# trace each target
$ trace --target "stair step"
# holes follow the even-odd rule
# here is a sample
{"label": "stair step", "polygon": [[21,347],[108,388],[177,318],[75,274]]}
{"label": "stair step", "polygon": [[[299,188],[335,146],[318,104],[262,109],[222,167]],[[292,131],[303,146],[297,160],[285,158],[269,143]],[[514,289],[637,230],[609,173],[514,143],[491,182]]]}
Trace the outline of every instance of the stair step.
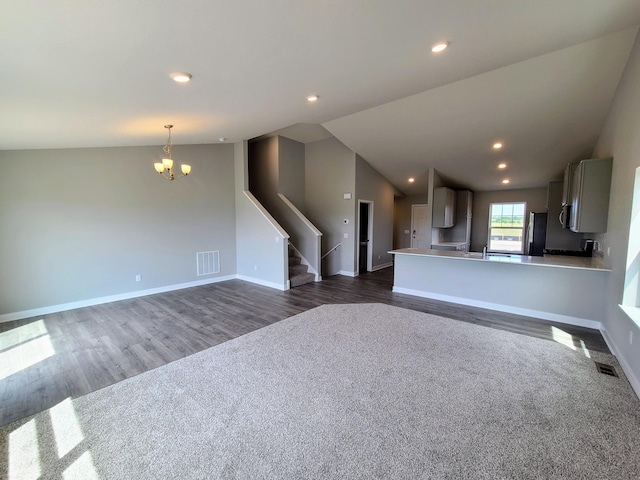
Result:
{"label": "stair step", "polygon": [[306,273],[308,272],[308,265],[298,264],[296,265],[290,265],[289,268],[289,276],[292,277],[290,276]]}
{"label": "stair step", "polygon": [[305,273],[301,274],[290,276],[290,286],[295,287],[314,282],[315,280],[315,274],[311,273]]}
{"label": "stair step", "polygon": [[300,264],[301,260],[301,257],[289,256],[288,261],[289,266],[296,265]]}

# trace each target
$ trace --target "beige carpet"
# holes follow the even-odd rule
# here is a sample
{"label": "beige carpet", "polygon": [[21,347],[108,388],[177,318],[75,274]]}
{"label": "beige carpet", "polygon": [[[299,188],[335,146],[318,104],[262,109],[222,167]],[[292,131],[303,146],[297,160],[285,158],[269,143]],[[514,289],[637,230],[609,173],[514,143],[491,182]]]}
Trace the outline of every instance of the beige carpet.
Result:
{"label": "beige carpet", "polygon": [[[583,478],[612,479],[638,478],[640,459],[640,402],[625,379],[601,375],[582,349],[384,305],[326,305],[82,397],[64,402],[49,410],[0,429],[0,477],[14,479],[236,479],[333,479],[378,478],[409,479]],[[614,366],[620,371],[612,355],[590,354]]]}

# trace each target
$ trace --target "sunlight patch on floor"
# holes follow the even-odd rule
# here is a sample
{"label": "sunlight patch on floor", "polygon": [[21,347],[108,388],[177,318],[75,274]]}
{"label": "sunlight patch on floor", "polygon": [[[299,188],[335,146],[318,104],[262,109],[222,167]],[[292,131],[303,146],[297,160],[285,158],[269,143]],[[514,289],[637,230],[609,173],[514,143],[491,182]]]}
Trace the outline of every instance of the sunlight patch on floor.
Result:
{"label": "sunlight patch on floor", "polygon": [[90,451],[86,451],[63,472],[63,476],[64,480],[99,480],[100,478],[96,471]]}
{"label": "sunlight patch on floor", "polygon": [[62,402],[53,407],[49,410],[53,431],[56,443],[58,457],[61,458],[68,454],[71,450],[84,440],[84,436],[80,427],[71,398],[67,398]]}
{"label": "sunlight patch on floor", "polygon": [[[58,461],[63,461],[70,464],[64,471],[62,476],[65,480],[72,479],[92,480],[100,478],[95,468],[91,452],[86,449],[78,448],[85,439],[71,398],[67,398],[48,411],[51,422],[51,429],[53,433]],[[48,463],[52,461],[50,456],[42,457],[41,447],[50,450],[52,441],[45,440],[45,444],[41,446],[38,439],[39,427],[49,423],[40,418],[40,423],[35,423],[39,417],[35,417],[9,434],[8,440],[8,453],[9,463],[8,480],[33,480],[40,479],[42,474],[46,474]],[[42,430],[39,435],[44,435]],[[45,434],[45,438],[50,438]]]}
{"label": "sunlight patch on floor", "polygon": [[581,347],[584,354],[587,358],[591,358],[591,356],[583,340],[580,340]]}
{"label": "sunlight patch on floor", "polygon": [[552,332],[552,336],[553,340],[572,349],[573,350],[577,350],[572,335],[562,330],[552,326],[551,328]]}
{"label": "sunlight patch on floor", "polygon": [[9,469],[8,480],[34,480],[40,478],[41,472],[40,458],[37,432],[34,418],[9,434]]}
{"label": "sunlight patch on floor", "polygon": [[46,335],[48,331],[43,319],[0,333],[0,351],[4,350],[40,336]]}
{"label": "sunlight patch on floor", "polygon": [[16,346],[8,349],[0,353],[0,380],[4,379],[54,355],[55,351],[51,342],[49,335],[44,335]]}

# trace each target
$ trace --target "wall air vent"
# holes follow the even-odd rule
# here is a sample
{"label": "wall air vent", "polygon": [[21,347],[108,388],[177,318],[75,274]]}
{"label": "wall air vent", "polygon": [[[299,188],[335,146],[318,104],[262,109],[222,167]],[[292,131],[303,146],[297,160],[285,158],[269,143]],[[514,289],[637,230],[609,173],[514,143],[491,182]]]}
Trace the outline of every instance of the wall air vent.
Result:
{"label": "wall air vent", "polygon": [[220,272],[220,268],[219,251],[210,251],[206,252],[197,252],[197,276],[201,276],[206,275],[215,274]]}

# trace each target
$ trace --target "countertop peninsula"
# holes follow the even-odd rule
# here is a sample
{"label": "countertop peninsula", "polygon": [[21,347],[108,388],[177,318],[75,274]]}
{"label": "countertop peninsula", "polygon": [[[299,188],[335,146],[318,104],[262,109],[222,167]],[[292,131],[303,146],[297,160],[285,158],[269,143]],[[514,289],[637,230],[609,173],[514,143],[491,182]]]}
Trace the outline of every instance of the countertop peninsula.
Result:
{"label": "countertop peninsula", "polygon": [[448,258],[456,260],[492,263],[501,263],[533,266],[604,271],[611,271],[611,268],[606,265],[602,258],[594,257],[580,257],[555,255],[533,256],[514,254],[499,254],[489,253],[485,256],[479,252],[462,252],[458,251],[423,249],[405,248],[389,251],[394,255],[409,255]]}

